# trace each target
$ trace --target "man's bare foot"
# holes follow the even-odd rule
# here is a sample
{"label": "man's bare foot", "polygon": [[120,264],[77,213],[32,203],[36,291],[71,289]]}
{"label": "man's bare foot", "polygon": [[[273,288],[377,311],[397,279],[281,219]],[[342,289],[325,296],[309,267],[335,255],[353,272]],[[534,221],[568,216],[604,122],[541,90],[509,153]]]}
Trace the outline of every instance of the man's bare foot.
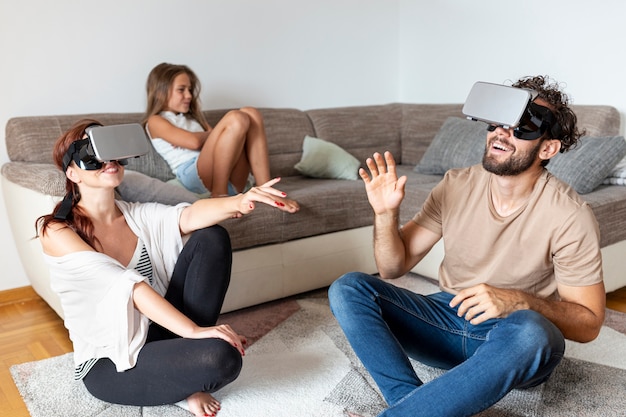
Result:
{"label": "man's bare foot", "polygon": [[346,411],[347,416],[350,417],[363,417],[360,415],[352,412]]}
{"label": "man's bare foot", "polygon": [[188,397],[187,400],[189,411],[193,413],[196,417],[215,416],[220,409],[220,403],[213,397],[207,392],[197,392]]}

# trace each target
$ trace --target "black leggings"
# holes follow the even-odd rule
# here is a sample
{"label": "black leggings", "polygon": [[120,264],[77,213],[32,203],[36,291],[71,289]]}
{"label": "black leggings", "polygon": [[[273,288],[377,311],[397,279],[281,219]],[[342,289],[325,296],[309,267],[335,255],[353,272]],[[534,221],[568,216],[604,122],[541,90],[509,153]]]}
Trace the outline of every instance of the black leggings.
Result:
{"label": "black leggings", "polygon": [[[140,406],[151,406],[176,403],[199,391],[214,392],[236,379],[242,367],[242,357],[238,350],[222,339],[189,339],[181,338],[152,322],[149,329],[146,343],[139,353],[136,366],[124,372],[117,372],[112,361],[106,358],[99,359],[83,380],[88,391],[97,398],[111,403]],[[184,247],[177,261],[165,298],[174,306],[197,324],[203,326],[213,326],[217,321],[230,280],[232,257],[230,241],[227,231],[219,225],[194,232]]]}

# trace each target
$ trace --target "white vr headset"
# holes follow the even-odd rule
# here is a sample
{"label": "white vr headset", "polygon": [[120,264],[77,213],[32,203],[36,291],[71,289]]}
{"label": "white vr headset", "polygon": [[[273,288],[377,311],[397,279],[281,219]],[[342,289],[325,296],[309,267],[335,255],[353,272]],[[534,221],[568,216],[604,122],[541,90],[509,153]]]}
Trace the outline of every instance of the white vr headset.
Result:
{"label": "white vr headset", "polygon": [[560,139],[562,135],[562,130],[551,110],[546,107],[533,103],[539,93],[531,90],[483,82],[476,82],[470,91],[462,110],[463,114],[469,119],[488,123],[488,130],[493,131],[496,127],[511,128],[515,137],[525,140],[533,140],[541,137],[548,131],[552,138]]}
{"label": "white vr headset", "polygon": [[[106,162],[115,161],[122,165],[126,165],[129,159],[148,154],[151,144],[140,124],[130,124],[103,126],[96,124],[89,126],[85,129],[86,138],[75,141],[71,144],[63,158],[63,171],[66,171],[73,160],[79,168],[86,170],[100,170]],[[68,193],[64,198],[60,207],[54,217],[61,220],[66,220],[71,211],[75,197],[73,193]]]}
{"label": "white vr headset", "polygon": [[85,129],[85,134],[89,137],[73,142],[63,158],[63,169],[65,172],[73,160],[81,169],[90,170],[102,169],[103,162],[116,161],[122,165],[126,165],[128,159],[147,154],[150,149],[150,142],[140,124],[133,124],[111,125],[112,126],[91,125]]}

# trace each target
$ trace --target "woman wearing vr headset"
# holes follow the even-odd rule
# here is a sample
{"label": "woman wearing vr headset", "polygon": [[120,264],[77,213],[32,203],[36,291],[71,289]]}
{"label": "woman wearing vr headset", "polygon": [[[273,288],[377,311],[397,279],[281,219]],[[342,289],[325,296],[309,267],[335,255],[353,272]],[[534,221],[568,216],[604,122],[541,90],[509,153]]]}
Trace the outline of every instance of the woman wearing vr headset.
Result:
{"label": "woman wearing vr headset", "polygon": [[52,288],[60,297],[67,327],[74,347],[75,374],[95,397],[108,402],[128,405],[147,406],[178,403],[198,416],[215,415],[221,405],[210,395],[234,380],[240,372],[246,339],[229,326],[216,324],[230,280],[232,254],[228,233],[217,223],[228,218],[239,217],[253,211],[257,203],[263,203],[291,213],[296,210],[279,201],[285,194],[273,188],[277,178],[236,196],[168,206],[156,203],[129,203],[115,199],[115,188],[123,181],[125,161],[98,161],[91,150],[85,129],[100,123],[93,120],[81,120],[56,141],[53,153],[55,162],[66,174],[66,196],[51,213],[38,219],[37,227],[45,258],[50,268]]}
{"label": "woman wearing vr headset", "polygon": [[[252,173],[255,184],[263,184],[270,180],[269,158],[265,130],[262,116],[255,108],[247,107],[229,111],[213,128],[206,120],[202,112],[199,99],[200,83],[195,73],[188,66],[162,63],[152,69],[147,79],[147,108],[144,120],[145,127],[155,149],[167,162],[179,181],[190,191],[200,194],[210,192],[213,197],[232,195],[245,191],[250,186],[249,177]],[[297,202],[287,199],[281,199],[283,203],[291,207],[297,207]]]}

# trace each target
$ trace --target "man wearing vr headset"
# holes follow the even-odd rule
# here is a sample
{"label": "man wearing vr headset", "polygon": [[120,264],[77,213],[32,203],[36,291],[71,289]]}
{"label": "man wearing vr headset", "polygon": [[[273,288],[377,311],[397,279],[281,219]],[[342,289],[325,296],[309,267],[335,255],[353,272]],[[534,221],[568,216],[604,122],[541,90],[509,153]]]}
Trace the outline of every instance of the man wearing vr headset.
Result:
{"label": "man wearing vr headset", "polygon": [[[379,387],[389,407],[379,416],[471,416],[493,405],[512,389],[536,386],[547,380],[564,355],[565,338],[586,343],[597,337],[604,319],[605,305],[598,226],[590,207],[570,187],[550,174],[544,167],[554,155],[573,146],[581,135],[576,125],[576,117],[568,105],[568,98],[547,77],[527,77],[514,84],[514,88],[533,91],[518,124],[510,125],[491,121],[486,136],[486,146],[482,164],[448,171],[413,219],[402,227],[397,223],[407,177],[397,177],[393,156],[388,151],[383,155],[377,153],[366,161],[369,172],[360,170],[375,217],[374,224],[375,258],[381,278],[390,279],[405,275],[425,256],[439,239],[444,238],[445,256],[438,273],[441,292],[426,296],[393,286],[377,277],[355,272],[344,275],[331,286],[329,293],[331,308],[356,353]],[[444,375],[424,384],[414,372],[409,357],[429,365],[446,369]]]}

